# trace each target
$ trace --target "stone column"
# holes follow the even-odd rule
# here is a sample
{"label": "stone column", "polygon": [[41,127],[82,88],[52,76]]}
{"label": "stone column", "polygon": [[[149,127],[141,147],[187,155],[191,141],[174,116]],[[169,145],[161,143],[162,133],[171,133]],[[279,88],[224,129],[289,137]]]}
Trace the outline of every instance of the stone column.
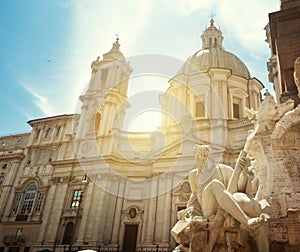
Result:
{"label": "stone column", "polygon": [[84,103],[81,109],[81,115],[79,121],[80,122],[78,128],[76,132],[76,139],[80,139],[85,137],[88,131],[89,123],[88,124],[87,120],[91,119],[87,116],[89,112],[88,111],[90,105],[85,102]]}
{"label": "stone column", "polygon": [[108,127],[111,121],[109,117],[109,115],[113,115],[112,114],[110,110],[111,110],[111,105],[107,106],[105,106],[103,114],[103,117],[100,123],[101,125],[99,131],[99,135],[106,135],[108,134],[108,130],[107,125]]}
{"label": "stone column", "polygon": [[105,87],[115,87],[115,84],[113,83],[115,74],[115,70],[116,68],[114,65],[112,68],[111,66],[108,70],[107,78]]}
{"label": "stone column", "polygon": [[114,76],[115,76],[114,81],[113,85],[114,83],[114,85],[118,85],[122,82],[121,75],[121,71],[120,66],[117,66],[116,68],[116,72]]}
{"label": "stone column", "polygon": [[94,84],[93,82],[93,87],[92,89],[98,90],[102,88],[102,74],[101,70],[98,70],[95,74],[94,81],[93,79]]}
{"label": "stone column", "polygon": [[228,102],[227,85],[228,80],[225,80],[221,81],[221,94],[222,104],[224,112],[224,116],[225,118],[229,118],[228,106],[229,108]]}

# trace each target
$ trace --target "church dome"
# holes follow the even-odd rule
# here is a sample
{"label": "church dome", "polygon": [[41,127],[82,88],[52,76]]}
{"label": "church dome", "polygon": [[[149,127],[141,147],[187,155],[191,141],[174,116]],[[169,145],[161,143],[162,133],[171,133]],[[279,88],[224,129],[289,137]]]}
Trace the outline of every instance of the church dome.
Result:
{"label": "church dome", "polygon": [[230,69],[233,74],[249,79],[250,75],[248,68],[246,66],[238,57],[231,53],[224,50],[222,46],[223,37],[221,31],[214,26],[214,21],[212,18],[210,22],[210,27],[206,29],[203,33],[201,37],[202,41],[202,49],[198,51],[188,58],[183,70],[185,73],[197,71],[206,72],[211,68],[223,68]]}

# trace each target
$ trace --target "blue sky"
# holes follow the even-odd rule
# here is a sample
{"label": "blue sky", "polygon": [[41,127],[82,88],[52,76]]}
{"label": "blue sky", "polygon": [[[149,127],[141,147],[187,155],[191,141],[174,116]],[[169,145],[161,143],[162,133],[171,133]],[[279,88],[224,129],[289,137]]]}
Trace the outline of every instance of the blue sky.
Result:
{"label": "blue sky", "polygon": [[[110,50],[112,44],[115,40],[115,34],[119,34],[121,50],[126,57],[147,54],[167,55],[184,61],[190,55],[201,48],[200,34],[208,26],[211,13],[214,13],[215,24],[221,28],[224,38],[223,47],[243,60],[249,69],[252,76],[260,79],[267,88],[271,89],[272,84],[268,84],[266,62],[270,56],[268,45],[264,42],[266,33],[263,29],[268,21],[268,13],[279,10],[279,0],[254,0],[250,1],[240,0],[205,1],[197,0],[178,1],[180,0],[123,1],[68,0],[1,0],[0,5],[2,12],[0,18],[1,27],[0,32],[0,81],[1,85],[0,102],[0,112],[1,118],[0,135],[30,131],[30,127],[26,122],[33,119],[62,114],[74,113],[78,98],[89,81],[90,73],[90,64],[98,56]],[[167,86],[166,81],[158,80],[154,85],[142,84],[137,85],[133,80],[130,89],[132,93],[141,89],[163,89]],[[141,78],[138,83],[144,83]]]}

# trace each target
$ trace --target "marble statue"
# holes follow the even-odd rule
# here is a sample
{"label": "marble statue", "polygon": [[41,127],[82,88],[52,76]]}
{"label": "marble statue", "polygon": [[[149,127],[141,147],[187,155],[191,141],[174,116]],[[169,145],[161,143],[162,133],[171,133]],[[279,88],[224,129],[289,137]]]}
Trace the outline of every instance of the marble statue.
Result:
{"label": "marble statue", "polygon": [[[246,157],[246,152],[242,151],[235,168],[222,164],[215,163],[211,154],[211,148],[207,145],[195,146],[196,168],[189,173],[189,181],[192,193],[187,203],[187,208],[178,213],[178,222],[173,228],[171,232],[176,241],[181,244],[177,251],[219,251],[216,246],[217,241],[222,235],[219,230],[224,229],[225,222],[238,222],[235,226],[235,230],[239,229],[242,233],[250,236],[255,241],[258,252],[264,252],[269,251],[266,223],[267,215],[263,214],[263,208],[269,204],[256,201],[253,190],[258,184],[256,180],[252,180],[249,174],[253,167],[250,164],[250,159]],[[228,236],[226,245],[229,249],[231,245]],[[225,232],[230,233],[230,228],[226,227]],[[205,241],[201,245],[201,239]],[[202,232],[202,236],[198,235]]]}
{"label": "marble statue", "polygon": [[299,57],[295,60],[294,65],[294,80],[298,90],[298,95],[300,98],[300,57]]}

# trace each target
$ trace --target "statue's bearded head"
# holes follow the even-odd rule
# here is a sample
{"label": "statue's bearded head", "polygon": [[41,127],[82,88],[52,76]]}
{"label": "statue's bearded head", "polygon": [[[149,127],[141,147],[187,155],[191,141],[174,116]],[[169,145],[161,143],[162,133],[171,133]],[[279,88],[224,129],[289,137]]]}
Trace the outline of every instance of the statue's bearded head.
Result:
{"label": "statue's bearded head", "polygon": [[202,170],[203,169],[211,151],[211,149],[210,145],[196,145],[194,148],[194,156],[195,154],[197,168]]}

